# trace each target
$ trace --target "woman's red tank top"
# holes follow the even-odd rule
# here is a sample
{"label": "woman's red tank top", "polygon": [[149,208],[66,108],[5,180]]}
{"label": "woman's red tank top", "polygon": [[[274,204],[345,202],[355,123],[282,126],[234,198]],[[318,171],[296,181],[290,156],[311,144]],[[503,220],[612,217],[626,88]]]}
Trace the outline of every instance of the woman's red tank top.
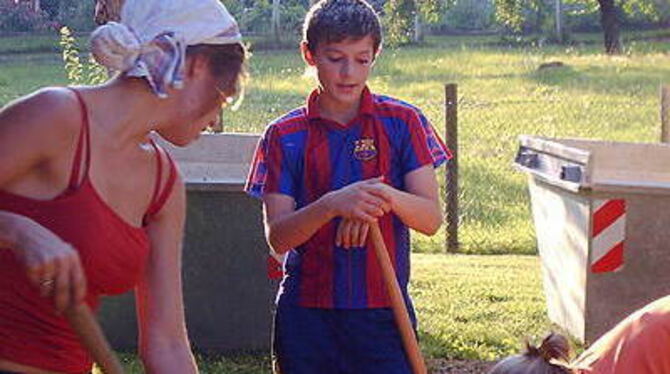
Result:
{"label": "woman's red tank top", "polygon": [[[90,166],[90,148],[89,125],[85,103],[77,91],[71,90],[76,94],[81,110],[82,126],[75,154],[68,188],[58,196],[50,200],[37,200],[6,192],[0,190],[0,209],[28,217],[50,230],[74,247],[79,253],[87,279],[87,302],[93,309],[97,309],[99,296],[123,293],[135,287],[143,273],[150,249],[150,242],[144,227],[135,227],[125,221],[103,201],[91,182],[87,172]],[[63,316],[55,313],[52,299],[41,297],[39,291],[28,279],[24,265],[13,251],[0,248],[0,358],[41,369],[67,373],[86,373],[91,370],[92,360]],[[174,163],[164,151],[152,142],[156,152],[158,171],[152,201],[144,220],[145,224],[150,217],[158,212],[169,196],[176,176]],[[161,187],[163,158],[167,159],[169,167],[169,176],[165,185]]]}

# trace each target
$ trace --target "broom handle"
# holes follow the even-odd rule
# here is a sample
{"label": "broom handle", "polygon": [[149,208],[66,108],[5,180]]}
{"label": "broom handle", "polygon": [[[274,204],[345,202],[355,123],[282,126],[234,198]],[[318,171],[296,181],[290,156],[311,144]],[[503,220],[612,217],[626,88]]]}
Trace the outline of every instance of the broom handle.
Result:
{"label": "broom handle", "polygon": [[400,333],[403,345],[413,373],[416,374],[427,374],[427,370],[420,350],[417,342],[415,333],[412,327],[404,299],[401,292],[385,243],[378,224],[376,223],[370,225],[370,231],[376,256],[382,271],[383,280],[390,298],[391,305],[396,323]]}
{"label": "broom handle", "polygon": [[107,341],[101,328],[87,304],[82,303],[69,309],[64,313],[72,328],[74,329],[83,345],[89,352],[104,374],[124,374],[123,368]]}

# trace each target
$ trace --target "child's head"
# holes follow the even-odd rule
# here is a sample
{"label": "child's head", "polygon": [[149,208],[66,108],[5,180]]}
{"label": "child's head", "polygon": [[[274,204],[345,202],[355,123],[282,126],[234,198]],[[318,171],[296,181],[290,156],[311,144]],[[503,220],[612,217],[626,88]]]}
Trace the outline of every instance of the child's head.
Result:
{"label": "child's head", "polygon": [[306,16],[303,28],[303,42],[310,51],[315,54],[318,45],[342,42],[348,39],[359,40],[369,36],[372,41],[373,52],[377,53],[381,47],[382,39],[381,23],[375,10],[364,0],[321,0],[312,6]]}
{"label": "child's head", "polygon": [[539,347],[535,347],[527,343],[526,351],[522,354],[508,357],[497,363],[487,374],[570,374],[572,371],[561,363],[567,364],[570,358],[570,346],[568,340],[562,335],[551,333],[544,339]]}
{"label": "child's head", "polygon": [[311,66],[316,68],[320,83],[326,93],[332,98],[343,103],[355,102],[359,99],[362,91],[366,84],[373,63],[381,47],[382,39],[381,24],[375,10],[364,0],[321,0],[312,7],[305,18],[301,48],[305,61]]}

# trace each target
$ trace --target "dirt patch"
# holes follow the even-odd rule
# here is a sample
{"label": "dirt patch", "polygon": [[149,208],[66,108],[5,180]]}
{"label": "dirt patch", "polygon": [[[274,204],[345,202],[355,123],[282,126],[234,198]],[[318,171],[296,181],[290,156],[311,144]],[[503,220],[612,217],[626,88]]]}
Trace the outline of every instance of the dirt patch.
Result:
{"label": "dirt patch", "polygon": [[493,366],[494,362],[467,360],[457,360],[433,359],[428,362],[429,370],[430,374],[480,374],[484,373]]}

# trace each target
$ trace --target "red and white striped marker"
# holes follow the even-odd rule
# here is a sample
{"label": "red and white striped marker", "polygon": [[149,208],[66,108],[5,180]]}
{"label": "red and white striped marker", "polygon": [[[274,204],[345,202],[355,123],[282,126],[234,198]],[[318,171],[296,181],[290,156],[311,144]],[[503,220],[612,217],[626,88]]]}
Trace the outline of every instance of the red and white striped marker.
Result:
{"label": "red and white striped marker", "polygon": [[626,214],[626,202],[622,199],[611,199],[609,200],[594,200],[593,213],[591,268],[591,272],[598,273],[610,272],[620,270],[623,266],[624,259],[623,257],[625,238]]}

